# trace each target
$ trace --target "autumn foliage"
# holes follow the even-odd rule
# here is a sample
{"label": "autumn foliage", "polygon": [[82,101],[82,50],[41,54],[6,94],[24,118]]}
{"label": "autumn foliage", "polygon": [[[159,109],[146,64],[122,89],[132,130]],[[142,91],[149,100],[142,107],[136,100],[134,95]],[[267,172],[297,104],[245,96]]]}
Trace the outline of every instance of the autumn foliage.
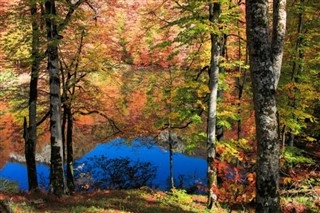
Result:
{"label": "autumn foliage", "polygon": [[[210,34],[215,33],[223,38],[219,68],[219,93],[217,109],[217,126],[223,128],[223,136],[216,144],[217,159],[213,162],[218,174],[218,186],[212,189],[218,197],[218,201],[232,205],[254,203],[255,199],[257,144],[252,90],[246,34],[245,1],[218,1],[223,5],[218,25],[210,23],[207,12],[208,6],[206,1],[140,0],[114,0],[110,1],[90,0],[82,3],[63,30],[58,40],[59,64],[62,80],[61,89],[68,80],[69,87],[60,90],[69,96],[62,102],[72,108],[74,156],[79,158],[89,151],[97,144],[121,137],[130,140],[139,137],[149,137],[167,148],[168,144],[163,135],[169,134],[169,128],[182,146],[175,147],[177,152],[183,150],[186,154],[205,157],[206,148],[209,87],[208,67],[210,63]],[[297,192],[319,198],[319,147],[320,83],[319,74],[320,30],[319,14],[320,4],[315,1],[296,1],[288,0],[287,34],[285,39],[284,58],[279,86],[276,93],[278,112],[278,133],[281,146],[280,171],[281,176],[280,185],[283,196],[295,196]],[[6,25],[0,25],[0,157],[0,169],[4,166],[11,153],[24,155],[23,136],[23,118],[28,115],[28,98],[31,63],[31,18],[28,12],[28,1],[9,1],[0,0],[0,20]],[[38,140],[36,149],[39,153],[50,141],[49,117],[45,117],[50,108],[49,97],[49,76],[47,71],[46,50],[47,43],[45,21],[41,14],[41,1],[36,1],[39,14],[40,51],[41,55],[39,74],[37,120],[45,119],[37,128]],[[58,14],[56,22],[61,22],[66,16],[69,3],[75,1],[57,1]],[[283,204],[284,212],[303,212],[305,207],[299,205]],[[208,191],[205,184],[199,184],[199,188]]]}

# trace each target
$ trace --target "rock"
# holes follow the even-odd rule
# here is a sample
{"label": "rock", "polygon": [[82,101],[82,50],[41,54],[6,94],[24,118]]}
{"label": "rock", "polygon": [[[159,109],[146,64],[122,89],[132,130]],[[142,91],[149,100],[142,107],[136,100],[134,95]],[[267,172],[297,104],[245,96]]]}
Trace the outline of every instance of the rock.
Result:
{"label": "rock", "polygon": [[[36,153],[36,162],[48,164],[50,163],[50,159],[51,151],[50,145],[45,145],[40,153]],[[19,155],[15,153],[10,153],[10,159],[14,160],[15,161],[25,163],[26,161],[25,156],[23,155]]]}

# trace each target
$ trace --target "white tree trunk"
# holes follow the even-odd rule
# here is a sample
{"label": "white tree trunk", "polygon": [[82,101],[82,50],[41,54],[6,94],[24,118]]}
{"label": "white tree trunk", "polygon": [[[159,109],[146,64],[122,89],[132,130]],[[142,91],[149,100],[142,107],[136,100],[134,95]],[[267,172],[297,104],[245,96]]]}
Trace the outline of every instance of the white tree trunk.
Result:
{"label": "white tree trunk", "polygon": [[283,43],[286,17],[285,12],[285,1],[281,0],[275,0],[274,13],[274,28],[273,30],[272,43],[269,39],[268,0],[246,0],[247,29],[247,38],[249,50],[251,79],[252,79],[253,94],[256,122],[256,136],[258,147],[256,190],[256,199],[257,201],[256,212],[281,212],[279,189],[279,144],[277,132],[277,111],[275,94],[280,75],[283,47]]}
{"label": "white tree trunk", "polygon": [[[210,91],[209,102],[207,134],[207,159],[208,167],[207,171],[209,192],[208,190],[208,201],[207,206],[210,210],[217,198],[212,189],[212,188],[217,187],[217,171],[214,165],[214,160],[216,156],[216,149],[215,145],[216,135],[216,129],[217,107],[218,86],[219,70],[219,60],[221,52],[221,44],[220,37],[213,33],[210,34],[211,42],[211,59],[209,71],[209,87]],[[221,12],[220,3],[209,3],[209,19],[213,24],[217,24]]]}

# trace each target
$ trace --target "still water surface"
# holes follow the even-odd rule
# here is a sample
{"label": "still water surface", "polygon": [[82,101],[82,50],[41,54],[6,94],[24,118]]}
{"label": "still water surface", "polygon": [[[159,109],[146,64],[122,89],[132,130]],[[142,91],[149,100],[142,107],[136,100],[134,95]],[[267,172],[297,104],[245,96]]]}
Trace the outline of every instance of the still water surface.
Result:
{"label": "still water surface", "polygon": [[[104,156],[108,158],[108,159],[123,158],[129,159],[133,161],[148,162],[157,167],[156,177],[150,182],[150,187],[155,187],[162,190],[168,189],[169,169],[169,151],[156,145],[149,144],[147,145],[143,144],[138,140],[133,141],[130,145],[126,144],[124,140],[120,139],[116,139],[108,143],[97,145],[95,148],[80,159],[74,163],[78,165],[83,165],[84,169],[89,159]],[[199,182],[205,183],[206,177],[206,171],[207,165],[205,159],[191,157],[178,153],[173,153],[173,170],[175,181],[178,182],[179,178],[183,177],[184,186],[187,188],[194,185]],[[14,162],[8,162],[0,172],[0,177],[15,181],[17,182],[21,190],[27,190],[28,188],[27,174],[26,165]],[[41,163],[37,165],[38,180],[44,189],[48,188],[49,176],[49,167]]]}

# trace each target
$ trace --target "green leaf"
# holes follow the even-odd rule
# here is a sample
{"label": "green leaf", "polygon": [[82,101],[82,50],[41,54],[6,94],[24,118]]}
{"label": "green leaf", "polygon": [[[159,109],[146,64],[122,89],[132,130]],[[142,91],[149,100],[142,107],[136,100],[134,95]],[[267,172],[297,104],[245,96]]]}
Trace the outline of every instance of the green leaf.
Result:
{"label": "green leaf", "polygon": [[191,117],[191,121],[198,123],[201,123],[202,122],[202,118],[198,115],[196,114]]}

